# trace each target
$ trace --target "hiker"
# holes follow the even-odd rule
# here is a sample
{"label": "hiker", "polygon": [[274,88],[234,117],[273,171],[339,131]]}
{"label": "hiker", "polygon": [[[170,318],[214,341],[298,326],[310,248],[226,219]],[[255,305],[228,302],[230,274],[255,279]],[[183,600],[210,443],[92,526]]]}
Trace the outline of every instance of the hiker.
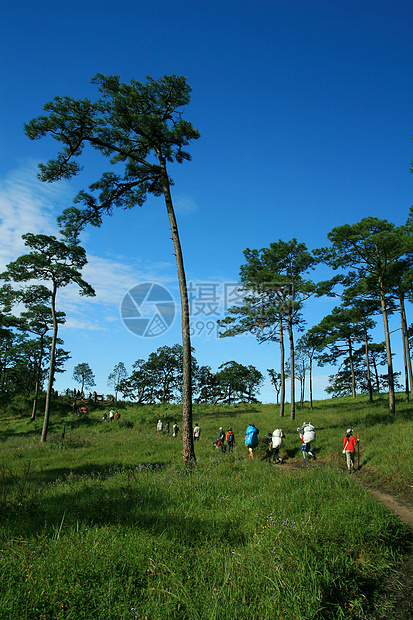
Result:
{"label": "hiker", "polygon": [[219,430],[217,444],[216,444],[223,452],[226,451],[225,442],[225,434],[223,430],[223,427],[219,427]]}
{"label": "hiker", "polygon": [[231,427],[229,427],[227,432],[226,434],[226,438],[228,449],[228,453],[229,453],[233,452],[233,448],[235,441],[235,437],[233,431]]}
{"label": "hiker", "polygon": [[314,426],[309,423],[304,423],[302,427],[297,428],[302,444],[301,450],[303,454],[304,461],[307,461],[307,457],[312,456],[313,460],[317,460],[311,449],[311,442],[315,441],[316,436]]}
{"label": "hiker", "polygon": [[120,413],[116,411],[114,416],[114,420],[119,420],[120,418]]}
{"label": "hiker", "polygon": [[161,420],[159,419],[157,423],[157,433],[158,435],[161,434],[161,433],[163,429],[163,424]]}
{"label": "hiker", "polygon": [[269,462],[271,462],[272,450],[272,433],[268,433],[267,437],[268,449],[263,458],[263,460],[265,460]]}
{"label": "hiker", "polygon": [[350,428],[346,430],[346,434],[343,440],[343,452],[346,456],[346,461],[349,475],[354,471],[355,463],[355,448],[359,441],[352,435],[353,431],[354,430]]}
{"label": "hiker", "polygon": [[173,437],[176,437],[177,436],[179,431],[179,427],[177,423],[175,422],[172,428],[173,432]]}
{"label": "hiker", "polygon": [[193,440],[195,441],[199,441],[201,430],[197,422],[194,428],[193,435]]}
{"label": "hiker", "polygon": [[245,445],[248,449],[249,453],[249,458],[252,459],[254,458],[253,453],[254,448],[258,447],[258,437],[259,431],[254,424],[250,423],[246,430],[245,441]]}
{"label": "hiker", "polygon": [[107,421],[107,414],[105,411],[102,417],[102,418],[106,423]]}
{"label": "hiker", "polygon": [[170,432],[170,425],[168,421],[166,425],[166,430],[169,435]]}
{"label": "hiker", "polygon": [[113,409],[110,409],[109,414],[109,421],[110,423],[113,422],[114,417],[114,413],[115,413]]}
{"label": "hiker", "polygon": [[[282,429],[277,428],[273,431],[272,436],[270,433],[271,438],[271,442],[272,462],[278,464],[282,464],[283,462],[279,455],[279,450],[283,444],[283,439],[286,437]],[[269,460],[271,460],[271,456],[270,458]]]}

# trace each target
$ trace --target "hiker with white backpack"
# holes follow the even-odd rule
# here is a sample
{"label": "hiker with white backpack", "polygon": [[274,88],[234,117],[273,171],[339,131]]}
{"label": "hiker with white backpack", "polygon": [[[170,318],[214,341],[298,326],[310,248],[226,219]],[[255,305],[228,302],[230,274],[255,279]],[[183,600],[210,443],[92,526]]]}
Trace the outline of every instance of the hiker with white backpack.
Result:
{"label": "hiker with white backpack", "polygon": [[310,423],[304,423],[302,427],[297,428],[302,444],[301,450],[303,454],[304,462],[311,456],[313,460],[317,460],[311,449],[311,442],[314,442],[316,438],[315,427]]}
{"label": "hiker with white backpack", "polygon": [[285,435],[282,429],[277,428],[273,431],[271,439],[272,457],[272,462],[278,464],[282,464],[283,460],[279,456],[279,450],[282,446]]}

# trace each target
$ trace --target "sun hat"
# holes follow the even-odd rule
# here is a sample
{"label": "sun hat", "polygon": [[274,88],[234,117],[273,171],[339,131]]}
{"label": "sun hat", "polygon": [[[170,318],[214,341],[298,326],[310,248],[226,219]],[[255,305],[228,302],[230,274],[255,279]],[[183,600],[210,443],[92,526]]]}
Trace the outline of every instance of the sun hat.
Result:
{"label": "sun hat", "polygon": [[349,428],[348,430],[347,428],[346,434],[349,434],[353,432],[353,429]]}

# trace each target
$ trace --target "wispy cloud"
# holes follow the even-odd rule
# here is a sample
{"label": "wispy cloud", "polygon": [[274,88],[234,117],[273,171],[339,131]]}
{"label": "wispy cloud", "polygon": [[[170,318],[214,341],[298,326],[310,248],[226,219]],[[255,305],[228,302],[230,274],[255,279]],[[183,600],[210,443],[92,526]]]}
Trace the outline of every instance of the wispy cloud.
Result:
{"label": "wispy cloud", "polygon": [[133,287],[144,282],[155,282],[162,285],[171,290],[171,295],[176,286],[174,270],[170,267],[169,272],[159,273],[157,266],[136,264],[130,262],[115,260],[89,255],[87,264],[83,270],[82,277],[95,289],[96,297],[79,297],[79,288],[74,285],[69,286],[61,291],[59,296],[65,306],[64,311],[76,314],[79,306],[92,308],[98,306],[104,307],[106,315],[113,315],[114,311],[118,312],[125,294]]}
{"label": "wispy cloud", "polygon": [[174,206],[177,213],[185,214],[194,212],[198,211],[198,207],[192,198],[188,196],[182,195],[174,197]]}
{"label": "wispy cloud", "polygon": [[91,320],[89,316],[84,316],[80,318],[77,318],[72,315],[68,316],[63,328],[64,329],[80,330],[89,331],[103,331],[107,328],[98,321],[96,320]]}
{"label": "wispy cloud", "polygon": [[28,232],[52,235],[58,233],[56,214],[70,202],[72,195],[67,183],[60,183],[52,185],[40,182],[36,177],[37,169],[35,162],[30,162],[18,169],[13,171],[4,179],[0,181],[0,270],[3,270],[10,261],[14,260],[26,250],[22,235]]}

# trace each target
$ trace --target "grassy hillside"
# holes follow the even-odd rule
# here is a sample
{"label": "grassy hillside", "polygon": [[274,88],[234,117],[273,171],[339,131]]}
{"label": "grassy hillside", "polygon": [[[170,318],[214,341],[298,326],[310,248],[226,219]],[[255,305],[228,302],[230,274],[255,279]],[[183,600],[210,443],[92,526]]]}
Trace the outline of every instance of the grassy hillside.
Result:
{"label": "grassy hillside", "polygon": [[[413,466],[408,447],[413,416],[410,405],[398,400],[396,419],[390,420],[385,396],[371,404],[361,397],[316,402],[313,411],[298,409],[294,422],[287,416],[280,420],[276,405],[199,406],[194,409],[194,419],[201,427],[201,440],[196,444],[197,466],[183,467],[181,437],[156,433],[156,420],[180,423],[180,406],[141,406],[119,403],[120,421],[109,424],[101,419],[107,405],[88,405],[87,416],[74,416],[68,400],[55,400],[47,444],[39,444],[42,419],[30,424],[30,402],[4,403],[0,412],[1,536],[1,569],[0,617],[5,619],[129,619],[133,620],[276,619],[398,618],[394,598],[397,588],[397,561],[408,547],[409,533],[399,521],[356,482],[358,477],[396,491],[406,502],[412,498]],[[341,448],[345,431],[350,425],[360,437],[360,470],[354,477],[346,475]],[[316,461],[304,466],[296,427],[309,420],[317,428]],[[266,434],[281,425],[287,438],[281,451],[285,466],[266,463]],[[232,426],[236,439],[234,454],[221,453],[212,446],[220,427]],[[259,427],[261,443],[253,461],[248,459],[243,439],[249,421]]]}

